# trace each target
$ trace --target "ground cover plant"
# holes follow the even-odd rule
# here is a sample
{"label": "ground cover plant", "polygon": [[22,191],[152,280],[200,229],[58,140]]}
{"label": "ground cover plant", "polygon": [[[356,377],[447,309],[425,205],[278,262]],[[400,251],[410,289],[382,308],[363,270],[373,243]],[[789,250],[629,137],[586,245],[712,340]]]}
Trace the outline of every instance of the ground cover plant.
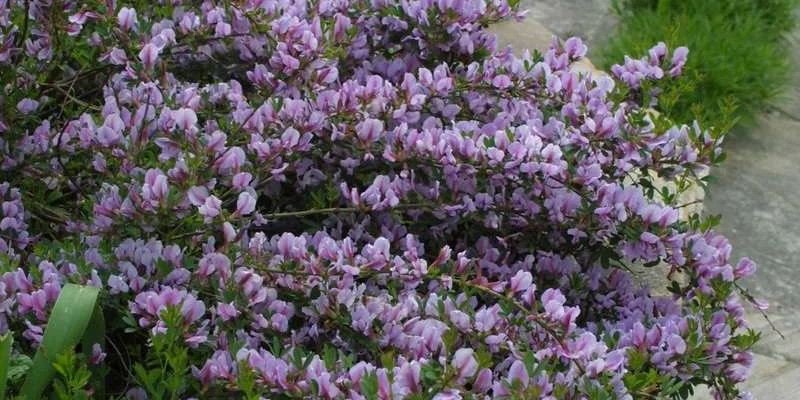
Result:
{"label": "ground cover plant", "polygon": [[[0,150],[1,249],[0,312],[0,387],[13,397],[166,399],[179,398],[529,399],[686,398],[699,383],[709,385],[720,398],[749,397],[736,386],[746,378],[757,334],[747,329],[742,300],[765,306],[740,289],[738,282],[756,269],[751,260],[730,260],[730,243],[712,230],[717,218],[680,217],[682,192],[700,183],[708,167],[721,161],[724,132],[683,121],[677,125],[646,110],[661,88],[680,78],[688,50],[657,44],[642,59],[630,59],[604,77],[577,76],[568,66],[588,51],[579,39],[557,40],[547,52],[515,56],[482,29],[492,22],[517,16],[513,5],[500,0],[374,0],[166,2],[132,1],[0,0]],[[633,279],[630,264],[668,265],[671,297],[656,297]],[[672,182],[672,189],[657,186],[656,179]]]}
{"label": "ground cover plant", "polygon": [[599,51],[601,65],[608,68],[626,54],[638,54],[651,47],[654,42],[663,41],[670,46],[688,46],[692,51],[692,56],[687,63],[683,81],[678,85],[664,85],[660,110],[679,121],[698,119],[706,125],[751,122],[755,115],[770,107],[789,85],[790,51],[786,37],[795,27],[795,10],[798,4],[797,0],[742,0],[720,1],[668,0],[622,0],[615,3],[620,22],[614,33]]}

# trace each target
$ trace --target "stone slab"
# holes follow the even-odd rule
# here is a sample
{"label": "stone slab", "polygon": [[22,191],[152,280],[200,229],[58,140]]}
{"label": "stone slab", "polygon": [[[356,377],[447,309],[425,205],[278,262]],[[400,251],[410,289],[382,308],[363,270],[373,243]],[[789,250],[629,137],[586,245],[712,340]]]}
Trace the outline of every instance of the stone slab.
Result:
{"label": "stone slab", "polygon": [[515,54],[521,54],[524,49],[536,49],[540,51],[544,51],[548,48],[555,34],[534,18],[524,18],[522,21],[508,20],[492,25],[486,30],[497,35],[501,48],[508,45],[512,46]]}
{"label": "stone slab", "polygon": [[527,9],[529,18],[539,20],[551,31],[562,37],[577,36],[587,40],[592,44],[602,41],[611,31],[617,20],[616,16],[611,9],[611,0],[521,0],[520,9]]}
{"label": "stone slab", "polygon": [[759,354],[754,354],[753,359],[753,368],[746,387],[754,387],[763,382],[768,381],[781,375],[790,372],[798,367],[797,364],[777,359]]}
{"label": "stone slab", "polygon": [[793,364],[794,368],[787,370],[783,370],[768,379],[765,379],[760,382],[752,381],[747,386],[748,390],[758,399],[773,400],[796,400],[800,394],[800,368]]}
{"label": "stone slab", "polygon": [[728,156],[726,163],[712,172],[719,180],[711,186],[710,195],[706,201],[706,209],[712,214],[722,214],[723,219],[718,231],[728,237],[733,247],[732,257],[734,261],[743,256],[751,257],[760,266],[755,275],[743,283],[759,298],[765,298],[773,305],[772,311],[781,314],[793,309],[800,303],[800,219],[800,123],[776,113],[772,113],[760,119],[755,127],[728,137],[725,146]]}

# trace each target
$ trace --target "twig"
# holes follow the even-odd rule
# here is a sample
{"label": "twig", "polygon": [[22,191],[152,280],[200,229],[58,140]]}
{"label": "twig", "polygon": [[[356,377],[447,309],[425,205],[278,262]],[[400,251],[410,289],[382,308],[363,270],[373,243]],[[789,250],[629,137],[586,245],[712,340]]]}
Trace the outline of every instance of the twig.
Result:
{"label": "twig", "polygon": [[[770,319],[764,310],[757,308],[759,312],[769,324],[771,329],[780,336],[782,340],[786,339],[782,333],[774,324]],[[745,288],[741,287],[738,283],[734,283],[735,286],[746,299],[753,304],[755,304],[756,300]]]}
{"label": "twig", "polygon": [[[59,165],[63,170],[65,175],[74,188],[79,193],[80,197],[86,197],[81,188],[72,178],[72,177],[68,172],[61,157],[61,143],[63,135],[70,123],[68,121],[62,128],[57,137],[56,144],[56,159]],[[72,81],[67,91],[67,93],[71,92],[78,79],[77,78],[83,70],[82,68]],[[87,102],[79,114],[83,114],[90,106]],[[59,120],[63,114],[64,108],[62,107],[56,120]]]}
{"label": "twig", "polygon": [[[275,219],[291,217],[298,217],[321,214],[346,213],[351,213],[363,211],[372,211],[367,209],[356,207],[335,207],[329,208],[313,209],[289,212],[282,212],[263,215],[264,219]],[[411,204],[400,204],[385,211],[413,209],[416,208],[430,210],[431,206],[424,204],[415,203]],[[208,228],[196,231],[182,234],[173,237],[169,240],[176,240],[203,234],[208,232]]]}
{"label": "twig", "polygon": [[[45,87],[49,87],[53,88],[61,93],[69,99],[74,102],[88,109],[91,109],[95,111],[101,111],[102,108],[87,103],[75,97],[71,94],[60,87],[61,86],[50,84],[44,83],[43,86]],[[72,88],[70,86],[70,91]]]}
{"label": "twig", "polygon": [[686,203],[676,206],[675,209],[678,209],[690,206],[696,204],[702,203],[704,201],[700,199],[698,200],[696,200]]}

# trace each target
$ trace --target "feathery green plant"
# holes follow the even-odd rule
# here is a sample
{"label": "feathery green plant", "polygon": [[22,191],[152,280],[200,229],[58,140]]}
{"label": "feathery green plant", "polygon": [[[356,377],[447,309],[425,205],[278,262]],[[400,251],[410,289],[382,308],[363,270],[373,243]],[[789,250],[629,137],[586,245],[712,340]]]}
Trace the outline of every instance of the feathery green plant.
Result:
{"label": "feathery green plant", "polygon": [[785,35],[795,27],[794,11],[799,0],[616,0],[613,6],[621,18],[616,32],[599,52],[600,64],[606,69],[626,55],[642,55],[657,42],[664,41],[668,47],[687,46],[690,52],[684,75],[688,79],[681,83],[681,87],[666,87],[663,99],[669,99],[671,92],[675,92],[677,99],[670,107],[658,106],[674,121],[697,119],[706,126],[718,124],[727,119],[731,105],[736,106],[732,116],[740,122],[748,123],[760,111],[768,107],[787,85],[790,68],[789,50]]}

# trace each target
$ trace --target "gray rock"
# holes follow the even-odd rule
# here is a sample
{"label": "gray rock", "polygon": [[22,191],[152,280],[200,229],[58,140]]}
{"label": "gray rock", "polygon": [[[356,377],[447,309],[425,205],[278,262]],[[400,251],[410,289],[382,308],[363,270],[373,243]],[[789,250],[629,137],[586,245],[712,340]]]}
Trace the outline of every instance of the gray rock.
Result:
{"label": "gray rock", "polygon": [[745,281],[745,286],[749,287],[757,297],[765,298],[778,308],[800,305],[800,291],[796,288],[800,280],[800,123],[775,113],[762,118],[756,126],[748,130],[729,137],[725,147],[729,157],[724,165],[712,172],[719,180],[712,186],[706,204],[709,212],[723,215],[719,231],[728,237],[733,247],[733,259],[748,256],[758,263],[759,269],[753,277]]}
{"label": "gray rock", "polygon": [[548,48],[555,34],[534,18],[526,18],[521,21],[517,21],[512,19],[491,25],[488,29],[488,31],[497,35],[499,43],[501,47],[511,45],[515,54],[520,55],[523,50],[526,49],[543,51]]}
{"label": "gray rock", "polygon": [[571,36],[580,36],[591,44],[602,42],[612,30],[617,20],[616,16],[611,10],[611,0],[522,0],[520,4],[520,10],[528,10],[528,17],[539,21],[551,31],[562,37]]}

